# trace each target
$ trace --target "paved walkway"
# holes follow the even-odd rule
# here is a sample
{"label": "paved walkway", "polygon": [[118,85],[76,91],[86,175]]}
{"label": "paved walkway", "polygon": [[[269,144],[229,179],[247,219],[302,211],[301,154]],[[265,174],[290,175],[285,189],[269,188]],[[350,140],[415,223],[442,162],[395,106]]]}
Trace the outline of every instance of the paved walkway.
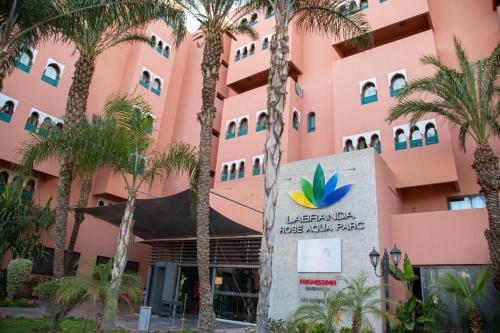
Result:
{"label": "paved walkway", "polygon": [[[196,317],[191,316],[186,318],[183,323],[181,319],[173,319],[152,315],[150,322],[150,332],[161,331],[168,331],[179,330],[182,328],[196,328],[197,321]],[[39,308],[18,308],[0,307],[0,317],[6,316],[30,318],[39,318],[44,316],[43,306]],[[119,317],[115,322],[115,326],[136,332],[139,317],[138,313],[131,313],[130,309],[121,309]],[[216,331],[222,333],[239,333],[247,326],[240,324],[221,321],[216,321]],[[92,307],[88,304],[82,304],[69,313],[69,317],[84,318],[92,318],[94,313]],[[111,321],[104,325],[111,327]]]}

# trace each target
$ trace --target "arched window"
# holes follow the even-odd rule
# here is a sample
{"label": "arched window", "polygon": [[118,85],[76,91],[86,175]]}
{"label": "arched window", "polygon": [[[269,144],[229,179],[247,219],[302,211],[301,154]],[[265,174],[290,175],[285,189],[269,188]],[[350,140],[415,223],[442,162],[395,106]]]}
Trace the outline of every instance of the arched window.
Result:
{"label": "arched window", "polygon": [[39,130],[39,134],[42,136],[47,136],[53,125],[53,124],[52,120],[48,117],[46,117],[43,121],[41,125]]}
{"label": "arched window", "polygon": [[42,76],[42,81],[43,81],[55,87],[57,87],[60,77],[60,69],[58,65],[53,63],[50,63],[46,68]]}
{"label": "arched window", "polygon": [[35,191],[35,182],[32,178],[31,180],[28,180],[28,181],[24,187],[23,190],[21,197],[26,200],[32,200],[34,189]]}
{"label": "arched window", "polygon": [[8,184],[9,176],[9,175],[6,171],[2,171],[1,173],[0,171],[0,193],[3,193],[6,185]]}
{"label": "arched window", "polygon": [[381,153],[381,142],[379,137],[377,134],[373,134],[370,141],[370,147],[374,148],[377,152]]}
{"label": "arched window", "polygon": [[274,10],[272,6],[268,6],[266,10],[266,14],[265,17],[266,19],[269,18],[274,15]]}
{"label": "arched window", "polygon": [[38,122],[39,116],[37,112],[32,112],[30,116],[27,120],[24,128],[30,132],[34,132],[36,129],[38,125]]}
{"label": "arched window", "polygon": [[419,128],[416,126],[415,126],[411,128],[410,133],[410,147],[417,147],[422,146],[423,142],[422,141],[422,135]]}
{"label": "arched window", "polygon": [[142,86],[145,88],[149,89],[149,88],[151,77],[148,71],[143,71],[141,74],[140,82],[139,82],[141,86]]}
{"label": "arched window", "polygon": [[349,4],[348,8],[350,13],[355,13],[360,9],[358,9],[356,1],[352,0]]}
{"label": "arched window", "polygon": [[63,128],[63,124],[60,122],[59,121],[56,125],[56,127],[57,129],[62,130]]}
{"label": "arched window", "polygon": [[362,136],[358,138],[357,149],[359,150],[368,148],[367,147],[366,139]]}
{"label": "arched window", "polygon": [[390,91],[390,95],[393,97],[398,95],[399,91],[405,87],[406,85],[406,80],[403,74],[397,74],[392,77],[391,82]]}
{"label": "arched window", "polygon": [[160,40],[157,45],[157,46],[156,50],[160,53],[162,53],[163,49],[163,42]]}
{"label": "arched window", "polygon": [[250,47],[250,55],[256,54],[255,53],[255,45],[253,42]]}
{"label": "arched window", "polygon": [[315,130],[315,114],[314,112],[310,112],[308,115],[308,133],[314,132]]}
{"label": "arched window", "polygon": [[261,170],[260,162],[260,158],[255,158],[253,165],[252,172],[252,174],[253,176],[260,175],[260,168]]}
{"label": "arched window", "polygon": [[242,160],[239,164],[238,173],[238,178],[244,178],[245,170],[245,164]]}
{"label": "arched window", "polygon": [[146,131],[148,131],[146,132],[150,134],[152,133],[154,120],[152,116],[150,115],[149,114],[146,118],[148,123],[148,126]]}
{"label": "arched window", "polygon": [[395,149],[398,150],[406,149],[407,147],[407,138],[402,128],[395,131]]}
{"label": "arched window", "polygon": [[299,126],[299,116],[297,111],[294,111],[293,113],[292,124],[293,128],[297,130],[298,130]]}
{"label": "arched window", "polygon": [[438,142],[438,134],[434,124],[432,123],[428,123],[426,126],[425,131],[425,135],[426,145],[437,144]]}
{"label": "arched window", "polygon": [[248,49],[245,45],[244,49],[243,47],[242,58],[246,58],[248,55]]}
{"label": "arched window", "polygon": [[233,121],[231,121],[228,125],[226,133],[226,139],[230,139],[235,137],[236,133],[236,123]]}
{"label": "arched window", "polygon": [[245,118],[244,118],[239,122],[238,136],[246,135],[248,132],[248,120]]}
{"label": "arched window", "polygon": [[265,38],[264,39],[262,46],[262,50],[268,49],[269,47],[269,38],[267,37]]}
{"label": "arched window", "polygon": [[238,49],[237,51],[236,49],[235,60],[236,61],[240,60],[241,56],[241,50]]}
{"label": "arched window", "polygon": [[153,81],[151,89],[152,92],[159,96],[161,93],[161,83],[160,79],[156,78]]}
{"label": "arched window", "polygon": [[257,23],[258,21],[258,15],[257,13],[253,13],[251,17],[250,23],[252,24],[250,25],[253,25]]}
{"label": "arched window", "polygon": [[222,171],[221,177],[221,181],[226,181],[228,177],[228,166],[226,165],[224,165]]}
{"label": "arched window", "polygon": [[360,103],[365,104],[377,101],[377,90],[375,84],[371,82],[368,82],[363,85],[362,92],[361,101],[362,102]]}
{"label": "arched window", "polygon": [[153,49],[156,45],[156,36],[152,35],[150,39],[150,45]]}
{"label": "arched window", "polygon": [[344,4],[342,4],[339,8],[339,10],[338,10],[341,15],[346,16],[348,12],[348,9],[346,5]]}
{"label": "arched window", "polygon": [[12,115],[14,111],[14,102],[9,100],[4,103],[0,110],[0,120],[2,120],[8,123],[11,121]]}
{"label": "arched window", "polygon": [[368,8],[368,0],[361,0],[360,3],[360,9],[363,10],[367,8]]}
{"label": "arched window", "polygon": [[261,131],[267,128],[267,119],[268,117],[266,113],[265,112],[261,112],[258,117],[256,131]]}
{"label": "arched window", "polygon": [[230,170],[230,180],[232,180],[236,178],[236,164],[234,163],[232,163]]}
{"label": "arched window", "polygon": [[355,150],[352,140],[349,139],[345,141],[344,148],[344,152],[348,152],[353,151]]}
{"label": "arched window", "polygon": [[33,59],[33,55],[31,51],[30,50],[26,50],[21,53],[21,54],[15,64],[16,67],[28,73],[29,73],[31,68]]}
{"label": "arched window", "polygon": [[248,23],[248,22],[247,18],[243,18],[240,22],[240,25],[247,25]]}
{"label": "arched window", "polygon": [[170,52],[170,48],[167,44],[164,49],[163,54],[165,58],[169,58]]}

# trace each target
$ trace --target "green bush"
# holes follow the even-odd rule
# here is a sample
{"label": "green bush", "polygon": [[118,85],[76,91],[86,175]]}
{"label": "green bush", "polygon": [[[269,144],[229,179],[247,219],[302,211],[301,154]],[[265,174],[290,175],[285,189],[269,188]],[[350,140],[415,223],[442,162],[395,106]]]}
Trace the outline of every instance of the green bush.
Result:
{"label": "green bush", "polygon": [[13,299],[16,293],[16,290],[25,283],[28,277],[32,270],[33,264],[31,260],[25,259],[13,259],[9,264],[7,268],[7,299]]}
{"label": "green bush", "polygon": [[34,300],[18,299],[5,299],[1,301],[0,302],[0,307],[16,307],[29,308],[33,308],[38,307],[38,305]]}
{"label": "green bush", "polygon": [[39,300],[49,303],[53,301],[55,295],[60,284],[60,280],[48,280],[46,281],[41,283],[34,289],[35,293],[38,297]]}

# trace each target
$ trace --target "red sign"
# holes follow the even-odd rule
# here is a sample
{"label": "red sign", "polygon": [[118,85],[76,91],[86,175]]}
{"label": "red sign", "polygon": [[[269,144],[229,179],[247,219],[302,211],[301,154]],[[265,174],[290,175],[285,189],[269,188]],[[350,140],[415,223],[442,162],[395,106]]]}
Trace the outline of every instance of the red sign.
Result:
{"label": "red sign", "polygon": [[327,286],[336,286],[336,280],[323,280],[305,279],[300,279],[300,285],[308,285]]}

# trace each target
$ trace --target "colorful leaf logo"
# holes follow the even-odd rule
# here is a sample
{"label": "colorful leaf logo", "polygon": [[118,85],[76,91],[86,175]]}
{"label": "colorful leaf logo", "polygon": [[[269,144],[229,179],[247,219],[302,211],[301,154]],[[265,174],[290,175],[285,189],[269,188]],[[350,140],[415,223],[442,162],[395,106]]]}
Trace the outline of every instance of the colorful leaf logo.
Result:
{"label": "colorful leaf logo", "polygon": [[293,191],[289,192],[291,199],[301,206],[308,208],[318,209],[327,207],[339,201],[350,191],[352,184],[347,184],[337,189],[338,179],[338,173],[333,174],[325,185],[325,178],[323,169],[320,164],[318,164],[315,171],[313,182],[312,185],[306,178],[302,177],[300,181],[302,192]]}

